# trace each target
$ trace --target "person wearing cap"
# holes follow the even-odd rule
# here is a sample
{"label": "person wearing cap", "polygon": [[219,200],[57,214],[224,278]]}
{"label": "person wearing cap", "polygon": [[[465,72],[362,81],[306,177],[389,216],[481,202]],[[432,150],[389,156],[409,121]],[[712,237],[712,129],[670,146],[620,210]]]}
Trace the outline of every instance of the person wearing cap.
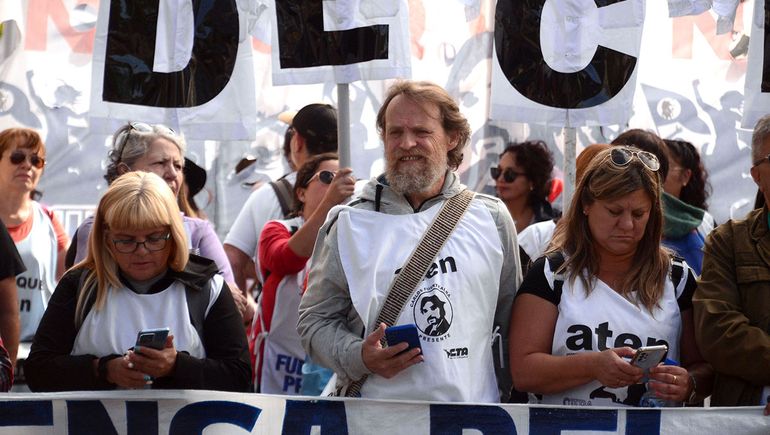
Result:
{"label": "person wearing cap", "polygon": [[[108,155],[109,162],[105,178],[109,185],[119,176],[127,172],[139,170],[154,173],[163,178],[178,198],[184,178],[186,162],[190,162],[184,156],[186,145],[183,137],[167,127],[160,124],[151,124],[132,122],[124,125],[115,132],[111,149]],[[228,283],[234,282],[232,269],[219,239],[210,223],[205,220],[185,215],[183,221],[188,237],[188,247],[192,253],[213,260],[217,265],[219,272]],[[86,218],[76,231],[72,245],[67,255],[67,268],[86,258],[88,247],[88,239],[93,223],[93,216]]]}
{"label": "person wearing cap", "polygon": [[[263,185],[251,194],[236,218],[224,240],[224,248],[234,272],[236,285],[242,289],[247,289],[247,279],[254,276],[257,270],[255,260],[260,233],[265,224],[271,220],[284,218],[276,191],[269,185]],[[334,107],[327,104],[314,103],[305,106],[296,113],[291,122],[291,128],[294,132],[290,142],[291,160],[295,168],[301,167],[310,157],[324,153],[337,151],[337,113]],[[292,172],[284,177],[293,186],[296,179],[296,172]]]}
{"label": "person wearing cap", "polygon": [[[471,130],[456,101],[441,87],[431,82],[399,81],[390,88],[377,115],[377,128],[384,145],[385,173],[369,181],[356,201],[334,208],[318,233],[310,267],[307,290],[300,301],[298,331],[304,348],[314,362],[335,370],[338,394],[383,399],[491,403],[506,400],[512,384],[505,359],[513,299],[521,277],[514,223],[504,204],[498,198],[469,192],[454,172],[463,161],[463,150],[470,141]],[[393,281],[410,261],[412,255],[434,218],[455,229],[445,238],[430,239],[440,248],[425,272],[418,271],[418,285],[404,285],[401,292],[390,292]],[[421,347],[409,348],[404,341],[383,346],[386,324],[377,320],[379,312],[394,312],[396,319],[391,326],[412,325]],[[436,217],[446,203],[459,219],[458,224]],[[390,309],[383,301],[399,293],[405,296]],[[444,308],[442,313],[432,314],[438,304]]]}

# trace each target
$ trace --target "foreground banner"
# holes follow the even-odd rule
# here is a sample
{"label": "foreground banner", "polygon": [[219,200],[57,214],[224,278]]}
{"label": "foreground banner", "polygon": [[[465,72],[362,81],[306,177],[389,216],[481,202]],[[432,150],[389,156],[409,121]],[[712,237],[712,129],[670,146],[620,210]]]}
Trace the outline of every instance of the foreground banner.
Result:
{"label": "foreground banner", "polygon": [[358,399],[310,398],[200,391],[118,391],[35,394],[9,394],[0,396],[0,434],[32,433],[167,434],[274,434],[458,434],[469,433],[492,434],[553,434],[568,433],[667,434],[766,434],[770,432],[770,417],[763,416],[761,407],[728,408],[683,408],[661,409],[552,407],[521,405],[481,405],[383,401]]}

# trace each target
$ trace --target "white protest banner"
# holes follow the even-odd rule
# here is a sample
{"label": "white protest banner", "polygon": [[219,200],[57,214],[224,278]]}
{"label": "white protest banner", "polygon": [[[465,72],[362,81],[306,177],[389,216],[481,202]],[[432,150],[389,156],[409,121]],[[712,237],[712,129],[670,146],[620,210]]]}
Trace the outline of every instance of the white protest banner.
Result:
{"label": "white protest banner", "polygon": [[485,405],[283,396],[186,390],[147,390],[141,391],[86,392],[26,394],[9,394],[0,396],[0,434],[35,433],[125,433],[129,435],[150,434],[313,434],[458,434],[471,432],[486,434],[556,434],[568,432],[662,435],[692,435],[732,433],[744,435],[767,434],[770,429],[770,418],[763,416],[761,407],[727,408],[640,408],[572,407],[489,404]]}
{"label": "white protest banner", "polygon": [[767,0],[757,0],[754,6],[754,17],[751,28],[751,37],[749,41],[748,62],[745,84],[745,96],[743,116],[741,126],[745,128],[752,128],[761,117],[770,113],[770,57],[768,51],[770,47],[765,47],[766,30],[765,23],[769,10]]}
{"label": "white protest banner", "polygon": [[274,0],[267,3],[275,15],[272,37],[273,85],[324,83],[350,83],[361,80],[379,80],[398,77],[407,78],[411,76],[411,62],[409,40],[409,8],[406,0],[344,0],[330,1]]}
{"label": "white protest banner", "polygon": [[491,117],[495,119],[569,127],[622,124],[627,122],[631,115],[644,13],[643,0],[621,1],[606,1],[601,8],[592,0],[566,0],[561,2],[504,0],[498,0],[495,13],[495,40],[492,62]]}
{"label": "white protest banner", "polygon": [[106,133],[110,133],[127,120],[162,123],[184,132],[189,139],[252,140],[256,134],[256,108],[254,98],[254,76],[250,40],[248,32],[249,2],[245,0],[215,0],[206,5],[186,0],[134,0],[130,2],[102,0],[99,10],[93,57],[91,103],[89,118],[109,120]]}

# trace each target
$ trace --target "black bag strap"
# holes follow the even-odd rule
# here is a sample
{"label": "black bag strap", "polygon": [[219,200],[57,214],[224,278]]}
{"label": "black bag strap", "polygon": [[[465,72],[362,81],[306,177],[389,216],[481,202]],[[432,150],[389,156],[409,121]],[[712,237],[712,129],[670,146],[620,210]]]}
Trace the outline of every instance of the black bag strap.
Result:
{"label": "black bag strap", "polygon": [[684,258],[674,255],[671,258],[671,262],[672,268],[670,277],[676,291],[684,275]]}
{"label": "black bag strap", "polygon": [[564,282],[564,275],[563,271],[559,271],[565,260],[563,253],[560,251],[555,252],[550,252],[546,254],[546,259],[552,272],[554,273],[554,286],[553,290],[560,295],[562,291],[562,289]]}
{"label": "black bag strap", "polygon": [[[410,296],[426,274],[430,266],[470,205],[475,193],[466,189],[446,201],[417,246],[393,282],[376,320],[375,325],[383,323],[389,326],[394,325]],[[350,384],[345,392],[346,397],[359,397],[361,388],[369,375],[364,375],[362,378]],[[382,341],[383,347],[388,346],[383,337]]]}
{"label": "black bag strap", "polygon": [[285,177],[269,183],[273,189],[279,202],[284,219],[288,218],[290,214],[295,208],[295,204],[293,190],[293,186]]}

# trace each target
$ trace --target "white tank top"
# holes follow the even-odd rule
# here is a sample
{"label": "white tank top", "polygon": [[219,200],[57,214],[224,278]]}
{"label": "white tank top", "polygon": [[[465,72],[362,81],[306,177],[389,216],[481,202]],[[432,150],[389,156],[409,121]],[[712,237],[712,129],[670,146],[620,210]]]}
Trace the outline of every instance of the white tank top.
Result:
{"label": "white tank top", "polygon": [[[397,324],[417,324],[425,363],[414,365],[389,380],[376,375],[370,376],[361,391],[362,397],[463,402],[499,402],[499,396],[493,364],[492,347],[493,322],[499,290],[501,268],[503,263],[501,242],[494,220],[486,206],[475,199],[426,273],[427,278],[419,284],[402,311]],[[440,203],[422,212],[404,215],[389,215],[371,211],[345,208],[339,213],[337,233],[341,263],[348,282],[353,305],[366,326],[365,336],[372,332],[379,311],[398,269],[403,266],[440,209]]]}
{"label": "white tank top", "polygon": [[55,275],[58,255],[57,250],[57,236],[50,218],[37,202],[32,202],[32,208],[33,224],[27,237],[15,244],[27,270],[16,277],[17,292],[20,305],[20,316],[21,324],[20,341],[32,341],[35,333],[56,285]]}
{"label": "white tank top", "polygon": [[[135,345],[138,332],[143,329],[170,327],[170,334],[174,336],[174,346],[179,351],[186,351],[193,357],[202,358],[206,356],[203,344],[190,319],[184,284],[176,281],[163,291],[151,294],[138,294],[127,288],[109,288],[105,306],[98,311],[95,306],[91,308],[78,332],[71,354],[76,355],[90,354],[99,357],[115,354],[122,354]],[[218,297],[223,285],[223,278],[219,275],[214,275],[210,282],[211,288],[210,297],[206,310],[206,315]]]}

